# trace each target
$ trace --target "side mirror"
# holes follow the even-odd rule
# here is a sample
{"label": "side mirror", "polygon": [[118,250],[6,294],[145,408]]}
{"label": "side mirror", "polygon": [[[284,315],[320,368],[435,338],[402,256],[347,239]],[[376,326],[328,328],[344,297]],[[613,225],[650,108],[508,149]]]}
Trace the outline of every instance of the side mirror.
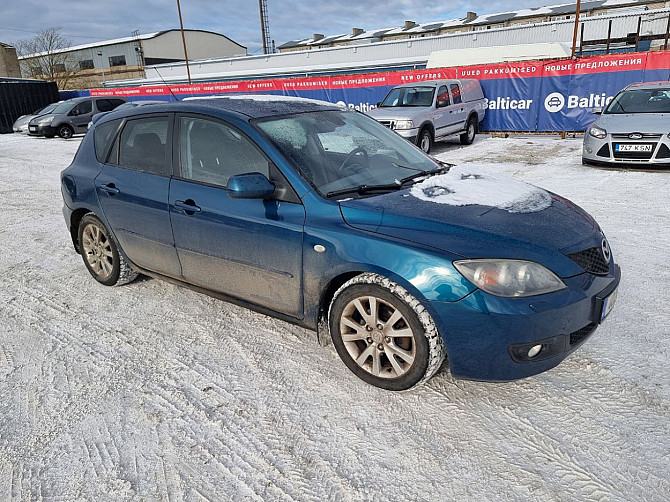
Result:
{"label": "side mirror", "polygon": [[593,114],[600,115],[602,114],[603,108],[601,107],[594,107],[592,111]]}
{"label": "side mirror", "polygon": [[231,198],[242,199],[266,199],[272,196],[275,191],[275,186],[269,181],[265,175],[256,172],[237,175],[232,177],[228,180],[227,193]]}
{"label": "side mirror", "polygon": [[79,115],[79,110],[75,108],[76,109],[71,110],[69,114],[67,115],[71,116],[75,116]]}
{"label": "side mirror", "polygon": [[438,100],[437,102],[437,106],[435,107],[439,108],[449,106],[449,102],[445,100]]}

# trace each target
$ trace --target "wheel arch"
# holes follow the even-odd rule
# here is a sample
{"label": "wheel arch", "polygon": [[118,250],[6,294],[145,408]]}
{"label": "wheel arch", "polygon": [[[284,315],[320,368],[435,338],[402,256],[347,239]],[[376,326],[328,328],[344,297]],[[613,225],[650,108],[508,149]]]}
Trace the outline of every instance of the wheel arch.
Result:
{"label": "wheel arch", "polygon": [[70,222],[69,229],[73,244],[77,253],[81,254],[81,250],[79,244],[79,240],[78,236],[79,226],[81,220],[86,214],[93,213],[90,209],[82,207],[73,211],[70,218]]}
{"label": "wheel arch", "polygon": [[420,136],[421,132],[425,129],[427,128],[430,132],[434,140],[435,136],[435,130],[434,126],[432,122],[428,120],[424,120],[419,127],[419,132],[417,136],[417,137]]}

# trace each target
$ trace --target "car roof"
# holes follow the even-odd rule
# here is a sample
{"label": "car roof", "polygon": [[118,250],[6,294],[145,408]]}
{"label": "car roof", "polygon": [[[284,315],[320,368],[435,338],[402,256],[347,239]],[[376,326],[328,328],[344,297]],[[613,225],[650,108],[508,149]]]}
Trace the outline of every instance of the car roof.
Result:
{"label": "car roof", "polygon": [[218,115],[223,111],[235,115],[250,118],[261,118],[309,112],[331,110],[343,110],[342,107],[323,101],[287,96],[263,94],[248,95],[213,96],[207,97],[187,98],[181,101],[157,103],[148,109],[139,106],[118,112],[114,111],[109,112],[107,116],[100,120],[100,124],[115,119],[151,113],[164,112],[200,113]]}
{"label": "car roof", "polygon": [[651,89],[666,88],[670,88],[670,81],[658,81],[654,82],[643,82],[630,84],[626,89]]}
{"label": "car roof", "polygon": [[410,83],[403,84],[395,86],[396,88],[403,87],[429,86],[436,87],[439,85],[443,85],[451,83],[458,83],[461,81],[457,79],[446,79],[442,80],[434,80],[418,81]]}

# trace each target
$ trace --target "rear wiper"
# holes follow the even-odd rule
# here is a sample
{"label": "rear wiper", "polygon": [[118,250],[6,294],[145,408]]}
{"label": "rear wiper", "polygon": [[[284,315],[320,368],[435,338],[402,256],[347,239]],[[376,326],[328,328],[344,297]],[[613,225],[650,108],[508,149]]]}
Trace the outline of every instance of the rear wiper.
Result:
{"label": "rear wiper", "polygon": [[360,185],[353,187],[346,188],[333,191],[327,193],[326,196],[328,198],[338,195],[348,194],[355,193],[361,195],[372,192],[382,191],[393,191],[398,190],[402,188],[401,182],[396,183],[373,185]]}

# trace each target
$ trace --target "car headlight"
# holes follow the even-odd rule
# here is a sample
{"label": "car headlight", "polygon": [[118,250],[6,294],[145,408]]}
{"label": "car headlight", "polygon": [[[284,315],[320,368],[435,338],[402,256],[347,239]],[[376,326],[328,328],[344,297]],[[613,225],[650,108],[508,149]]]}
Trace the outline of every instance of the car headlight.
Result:
{"label": "car headlight", "polygon": [[607,136],[607,131],[604,129],[594,125],[589,128],[589,134],[594,137],[600,139],[605,139]]}
{"label": "car headlight", "polygon": [[408,129],[412,129],[413,127],[413,122],[410,120],[397,120],[395,124],[395,129],[403,130]]}
{"label": "car headlight", "polygon": [[492,295],[503,297],[525,297],[543,294],[561,290],[567,287],[562,280],[551,271],[542,265],[531,261],[503,259],[474,259],[454,261],[454,265],[461,274],[475,286]]}
{"label": "car headlight", "polygon": [[46,117],[45,117],[37,119],[36,124],[41,126],[50,125],[53,120],[53,117],[49,116],[48,116]]}

